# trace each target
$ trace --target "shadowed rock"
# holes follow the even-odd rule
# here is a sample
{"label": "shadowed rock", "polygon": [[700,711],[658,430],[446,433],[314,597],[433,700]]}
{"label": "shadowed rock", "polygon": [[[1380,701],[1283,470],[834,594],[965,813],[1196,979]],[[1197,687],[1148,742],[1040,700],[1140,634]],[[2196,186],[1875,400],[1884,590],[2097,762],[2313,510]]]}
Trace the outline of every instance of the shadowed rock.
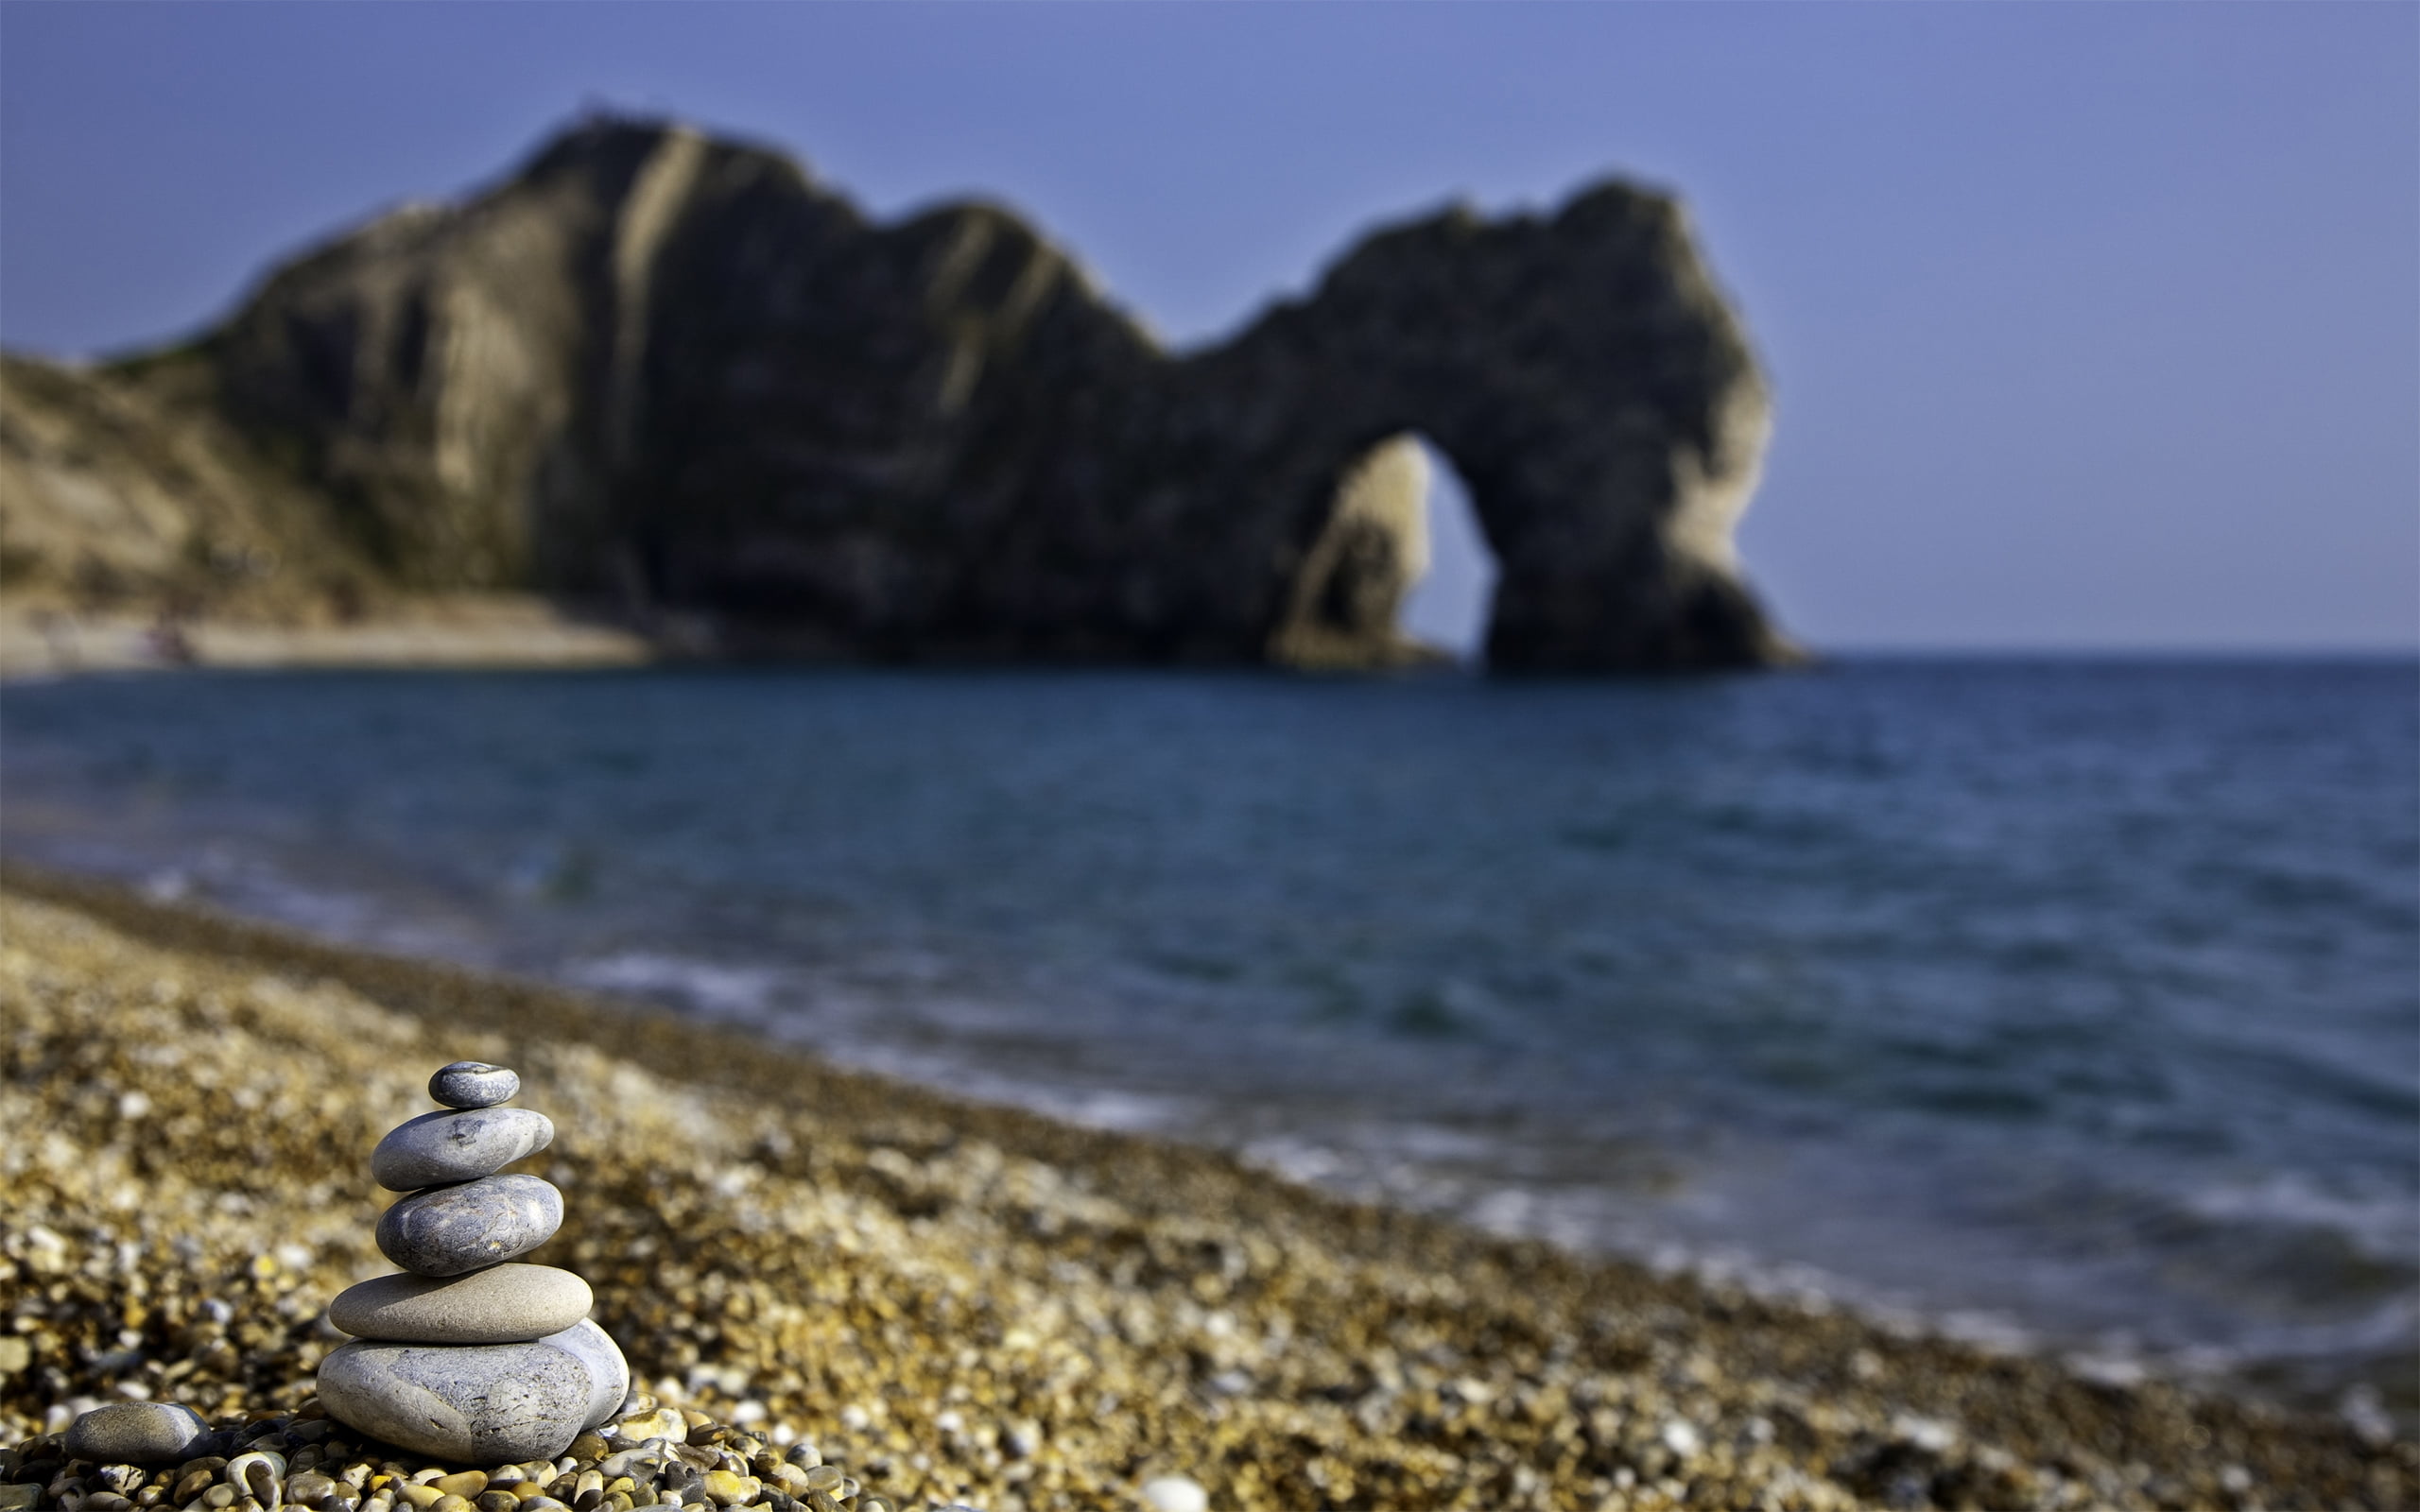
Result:
{"label": "shadowed rock", "polygon": [[1423,511],[1387,458],[1419,432],[1453,459],[1502,568],[1486,648],[1497,669],[1584,670],[1762,665],[1789,656],[1739,578],[1730,535],[1754,486],[1770,421],[1765,383],[1670,198],[1615,182],[1586,190],[1550,215],[1487,220],[1459,209],[1375,233],[1337,262],[1308,297],[1273,307],[1227,344],[1181,358],[1165,353],[1063,254],[1005,210],[966,203],[876,226],[783,156],[655,123],[599,119],[564,133],[510,180],[459,206],[401,210],[277,270],[231,319],[193,348],[104,374],[43,381],[127,391],[127,412],[191,414],[321,504],[304,559],[407,591],[520,587],[601,606],[705,649],[851,657],[1386,664],[1411,657],[1394,617],[1425,546]]}

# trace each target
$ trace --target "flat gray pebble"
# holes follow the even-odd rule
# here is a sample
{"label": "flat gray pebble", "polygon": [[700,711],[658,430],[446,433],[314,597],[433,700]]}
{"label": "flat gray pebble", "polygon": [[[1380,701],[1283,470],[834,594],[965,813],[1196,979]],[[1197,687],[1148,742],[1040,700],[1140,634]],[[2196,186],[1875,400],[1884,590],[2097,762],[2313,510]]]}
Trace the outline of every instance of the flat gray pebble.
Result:
{"label": "flat gray pebble", "polygon": [[126,1401],[106,1404],[78,1416],[68,1428],[64,1444],[70,1457],[101,1463],[153,1464],[182,1461],[195,1443],[210,1433],[208,1424],[191,1409],[174,1403]]}
{"label": "flat gray pebble", "polygon": [[451,1277],[512,1259],[544,1244],[560,1227],[563,1211],[561,1192],[540,1177],[509,1174],[429,1190],[398,1199],[381,1217],[375,1233],[379,1249],[394,1263],[423,1276]]}
{"label": "flat gray pebble", "polygon": [[502,1263],[452,1278],[436,1278],[407,1272],[367,1280],[339,1294],[328,1306],[329,1323],[347,1333],[381,1341],[456,1345],[526,1342],[562,1332],[585,1318],[594,1300],[590,1286],[577,1275],[556,1267],[523,1263]]}
{"label": "flat gray pebble", "polygon": [[520,1079],[513,1070],[483,1062],[464,1060],[447,1064],[433,1074],[427,1086],[431,1099],[450,1108],[472,1109],[493,1107],[511,1099],[520,1090]]}
{"label": "flat gray pebble", "polygon": [[527,1108],[493,1108],[460,1111],[438,1111],[413,1118],[390,1130],[373,1150],[371,1160],[372,1177],[388,1189],[401,1192],[471,1180],[493,1174],[504,1166],[547,1147],[554,1138],[554,1125],[545,1115]]}

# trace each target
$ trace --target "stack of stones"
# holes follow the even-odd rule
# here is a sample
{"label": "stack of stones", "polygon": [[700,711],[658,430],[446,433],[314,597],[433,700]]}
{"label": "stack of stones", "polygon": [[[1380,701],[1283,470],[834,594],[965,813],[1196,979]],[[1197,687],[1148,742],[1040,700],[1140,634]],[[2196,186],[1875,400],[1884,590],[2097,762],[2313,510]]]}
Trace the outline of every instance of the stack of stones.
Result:
{"label": "stack of stones", "polygon": [[441,1110],[409,1120],[387,1134],[372,1155],[372,1175],[385,1188],[408,1194],[387,1210],[375,1231],[379,1249],[405,1271],[353,1285],[330,1304],[330,1322],[356,1338],[328,1354],[317,1372],[320,1400],[331,1417],[372,1437],[453,1462],[487,1465],[559,1457],[577,1435],[614,1416],[630,1384],[626,1363],[613,1340],[587,1317],[593,1299],[589,1285],[568,1270],[513,1262],[551,1238],[562,1221],[562,1194],[552,1184],[529,1175],[497,1175],[503,1166],[547,1147],[553,1124],[538,1111],[501,1106],[519,1091],[519,1076],[509,1069],[465,1060],[440,1069],[428,1085]]}

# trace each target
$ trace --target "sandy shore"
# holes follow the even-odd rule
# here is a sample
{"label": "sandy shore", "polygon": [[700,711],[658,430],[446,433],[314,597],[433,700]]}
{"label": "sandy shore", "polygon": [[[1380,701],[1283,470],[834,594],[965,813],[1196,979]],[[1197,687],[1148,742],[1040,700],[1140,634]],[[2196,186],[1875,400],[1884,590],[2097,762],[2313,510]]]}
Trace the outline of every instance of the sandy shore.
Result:
{"label": "sandy shore", "polygon": [[655,660],[655,647],[627,630],[571,618],[544,600],[525,594],[426,596],[354,623],[279,622],[264,618],[199,617],[167,622],[133,613],[78,613],[51,605],[0,602],[0,679],[196,665],[241,668],[327,666],[370,667],[579,667],[630,665]]}
{"label": "sandy shore", "polygon": [[740,1036],[454,970],[349,952],[73,881],[13,870],[0,898],[0,1443],[54,1427],[79,1400],[147,1395],[214,1413],[306,1410],[329,1297],[385,1266],[370,1238],[382,1200],[364,1167],[381,1131],[420,1109],[427,1070],[458,1057],[512,1063],[562,1133],[530,1167],[564,1189],[567,1224],[538,1258],[580,1270],[639,1378],[664,1400],[773,1437],[801,1435],[908,1508],[956,1498],[984,1508],[1129,1507],[1149,1476],[1189,1475],[1222,1507],[2420,1506],[2420,1446],[2161,1385],[2114,1386],[1949,1342],[1900,1338],[1839,1312],[1813,1312],[1327,1198],[1204,1153],[953,1100],[767,1049]]}

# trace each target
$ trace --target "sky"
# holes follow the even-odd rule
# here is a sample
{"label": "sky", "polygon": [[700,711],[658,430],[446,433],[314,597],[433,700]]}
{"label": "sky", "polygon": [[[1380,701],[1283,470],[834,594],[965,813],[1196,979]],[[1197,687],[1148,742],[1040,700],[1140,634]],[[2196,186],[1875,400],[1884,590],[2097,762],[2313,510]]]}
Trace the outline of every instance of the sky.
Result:
{"label": "sky", "polygon": [[[80,5],[0,4],[0,345],[62,356],[116,352],[187,332],[228,309],[273,260],[397,201],[456,196],[499,175],[583,108],[645,110],[785,147],[879,215],[971,194],[1013,203],[1079,254],[1118,300],[1176,345],[1217,340],[1272,299],[1303,290],[1363,230],[1460,198],[1489,212],[1548,208],[1594,179],[1618,174],[1679,192],[1773,380],[1777,422],[1763,486],[1739,533],[1746,569],[1787,629],[1817,649],[2295,650],[2420,647],[2420,6],[2406,4],[1193,4]],[[1449,474],[1440,489],[1436,578],[1414,596],[1414,627],[1466,640],[1483,603],[1486,562]]]}

